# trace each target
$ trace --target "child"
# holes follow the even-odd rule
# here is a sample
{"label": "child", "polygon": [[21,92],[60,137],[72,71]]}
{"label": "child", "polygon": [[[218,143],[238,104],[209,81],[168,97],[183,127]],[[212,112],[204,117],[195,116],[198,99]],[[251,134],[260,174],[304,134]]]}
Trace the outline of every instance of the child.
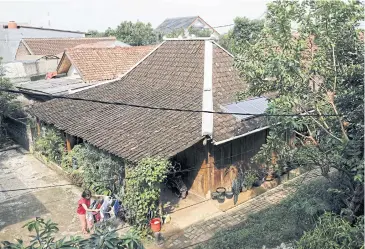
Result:
{"label": "child", "polygon": [[[88,229],[91,229],[92,227],[92,223],[88,222],[86,218],[86,212],[99,212],[100,209],[90,209],[90,200],[92,196],[90,190],[84,190],[82,194],[82,198],[78,201],[78,205],[77,212],[78,213],[81,224],[83,234],[87,234],[88,233]],[[100,197],[103,195],[94,195],[94,197]]]}

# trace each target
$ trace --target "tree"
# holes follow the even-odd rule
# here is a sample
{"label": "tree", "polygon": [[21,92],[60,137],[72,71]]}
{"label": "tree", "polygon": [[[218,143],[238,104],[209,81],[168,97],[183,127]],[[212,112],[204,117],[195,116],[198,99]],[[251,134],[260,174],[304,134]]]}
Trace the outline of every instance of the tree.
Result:
{"label": "tree", "polygon": [[149,23],[146,24],[142,22],[138,21],[135,23],[133,23],[129,21],[124,21],[113,31],[115,32],[111,32],[110,27],[106,32],[107,34],[116,36],[117,39],[133,46],[139,46],[144,45],[155,44],[157,41],[157,35],[155,34],[151,24]]}
{"label": "tree", "polygon": [[[268,114],[283,115],[300,113],[305,115],[291,116],[274,116],[267,118],[271,128],[267,143],[256,157],[257,161],[276,168],[282,168],[288,164],[311,166],[319,166],[323,175],[330,179],[329,170],[337,170],[340,178],[341,187],[337,189],[347,207],[342,213],[351,221],[363,213],[364,193],[364,181],[363,177],[364,167],[363,154],[364,146],[363,122],[364,98],[363,65],[364,61],[363,46],[363,31],[358,28],[360,22],[363,18],[364,7],[357,1],[324,0],[284,1],[269,2],[264,27],[253,43],[247,42],[239,48],[240,53],[237,57],[237,65],[250,89],[239,97],[242,99],[246,96],[259,96],[273,92],[277,97],[269,102]],[[287,133],[296,135],[296,146],[289,146],[286,140]],[[293,23],[297,28],[293,32]],[[277,160],[271,160],[274,154]]]}
{"label": "tree", "polygon": [[96,228],[95,232],[87,239],[83,239],[82,237],[78,236],[56,240],[55,236],[59,230],[56,223],[55,223],[50,220],[45,221],[43,218],[37,218],[27,223],[23,227],[27,228],[29,232],[33,232],[36,234],[31,236],[30,242],[27,246],[22,239],[17,239],[17,243],[14,243],[7,241],[0,242],[8,249],[45,249],[68,248],[79,248],[112,249],[116,248],[125,249],[144,249],[144,247],[139,238],[139,237],[132,233],[127,234],[122,237],[118,237],[115,229],[113,229],[105,222]]}
{"label": "tree", "polygon": [[246,43],[252,43],[259,38],[259,35],[264,25],[264,20],[251,20],[245,17],[242,18],[237,16],[234,20],[234,27],[226,34],[221,35],[219,42],[222,46],[231,52],[235,53],[239,53],[239,49],[245,46]]}
{"label": "tree", "polygon": [[88,30],[86,34],[86,37],[104,37],[108,35],[105,35],[105,33],[97,31],[98,30]]}
{"label": "tree", "polygon": [[[4,128],[4,124],[3,122],[4,118],[10,115],[19,109],[19,104],[16,100],[17,96],[14,94],[0,91],[0,137],[2,137]],[[11,89],[12,85],[8,78],[4,77],[5,73],[5,69],[3,67],[1,63],[2,58],[0,56],[0,88],[5,89]]]}
{"label": "tree", "polygon": [[357,219],[355,224],[353,225],[347,221],[336,215],[331,213],[325,213],[319,220],[317,224],[316,228],[311,231],[305,233],[303,237],[298,241],[296,248],[300,249],[313,248],[335,248],[348,249],[363,248],[364,244],[363,234],[364,230],[364,223],[363,216]]}
{"label": "tree", "polygon": [[[203,29],[192,27],[190,27],[190,28],[186,30],[184,29],[178,29],[165,35],[166,37],[171,38],[177,38],[180,36],[184,37],[185,36],[189,36],[193,35],[196,37],[209,37],[213,34],[212,30],[208,29]],[[162,34],[161,34],[160,35],[161,40],[163,36]]]}

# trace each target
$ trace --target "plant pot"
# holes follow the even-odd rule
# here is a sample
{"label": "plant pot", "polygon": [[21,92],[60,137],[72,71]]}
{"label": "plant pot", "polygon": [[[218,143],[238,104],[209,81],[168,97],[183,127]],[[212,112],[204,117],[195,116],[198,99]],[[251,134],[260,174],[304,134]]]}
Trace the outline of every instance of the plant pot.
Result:
{"label": "plant pot", "polygon": [[225,196],[219,196],[217,199],[219,203],[224,203],[225,199]]}
{"label": "plant pot", "polygon": [[152,218],[150,222],[151,230],[154,232],[159,232],[161,229],[161,219],[159,218],[154,218],[153,219]]}
{"label": "plant pot", "polygon": [[246,187],[242,187],[241,190],[241,192],[243,192],[247,191],[247,188]]}
{"label": "plant pot", "polygon": [[235,194],[231,191],[227,191],[226,190],[225,195],[227,199],[231,199],[233,196]]}
{"label": "plant pot", "polygon": [[216,190],[217,194],[218,192],[220,197],[221,196],[225,197],[226,188],[222,187],[218,187]]}
{"label": "plant pot", "polygon": [[262,181],[261,180],[257,180],[253,183],[252,187],[259,187],[262,183]]}
{"label": "plant pot", "polygon": [[220,195],[220,193],[214,192],[212,192],[211,195],[211,199],[216,200]]}
{"label": "plant pot", "polygon": [[265,181],[270,181],[274,180],[274,177],[270,175],[265,177]]}

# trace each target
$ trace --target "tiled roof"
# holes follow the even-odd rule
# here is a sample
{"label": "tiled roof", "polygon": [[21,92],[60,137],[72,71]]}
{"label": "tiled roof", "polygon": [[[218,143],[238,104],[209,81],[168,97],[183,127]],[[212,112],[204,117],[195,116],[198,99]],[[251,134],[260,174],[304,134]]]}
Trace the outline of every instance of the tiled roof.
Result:
{"label": "tiled roof", "polygon": [[64,52],[65,49],[74,47],[81,44],[89,44],[98,42],[103,41],[110,41],[110,40],[114,41],[117,39],[114,37],[101,37],[99,38],[25,38],[20,42],[23,42],[31,54],[36,55],[55,55]]}
{"label": "tiled roof", "polygon": [[170,33],[176,30],[189,28],[188,27],[200,16],[191,16],[189,17],[168,18],[166,19],[156,28],[156,31],[160,32],[164,34]]}
{"label": "tiled roof", "polygon": [[[60,63],[57,72],[62,73],[67,72],[71,64],[75,67],[82,77],[83,81],[88,82],[99,81],[113,79],[124,74],[133,67],[136,63],[142,59],[157,46],[137,46],[135,47],[125,47],[103,48],[76,48],[67,50]],[[70,64],[67,60],[71,62]]]}
{"label": "tiled roof", "polygon": [[[101,103],[61,99],[63,100],[54,100],[35,106],[31,113],[47,123],[53,124],[60,129],[72,135],[80,137],[92,144],[111,153],[124,158],[135,161],[147,156],[158,156],[167,157],[172,156],[202,139],[202,113],[181,112],[145,109],[125,106],[99,104]],[[99,86],[71,95],[76,97],[114,102],[121,102],[139,105],[200,110],[202,109],[202,103],[204,76],[204,40],[176,40],[174,41],[166,41],[120,80]],[[237,72],[233,67],[233,58],[217,45],[213,45],[213,90],[214,110],[221,110],[222,105],[234,102],[236,93],[244,88],[244,84],[240,79]],[[248,132],[251,126],[238,120],[230,115],[220,115],[214,114],[214,127],[213,140],[223,140],[239,134],[237,132]],[[254,118],[247,122],[254,122]]]}

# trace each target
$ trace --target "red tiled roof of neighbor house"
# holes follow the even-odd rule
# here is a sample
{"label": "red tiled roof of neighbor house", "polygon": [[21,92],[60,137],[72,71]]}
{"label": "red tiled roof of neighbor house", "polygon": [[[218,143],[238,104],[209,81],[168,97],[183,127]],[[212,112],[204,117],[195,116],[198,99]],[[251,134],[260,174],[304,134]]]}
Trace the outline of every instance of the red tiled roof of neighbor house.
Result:
{"label": "red tiled roof of neighbor house", "polygon": [[114,79],[124,74],[153,50],[157,46],[138,46],[134,47],[125,47],[103,48],[75,48],[66,50],[57,69],[58,73],[66,73],[72,64],[79,73],[84,82],[100,81]]}
{"label": "red tiled roof of neighbor house", "polygon": [[[100,103],[85,101],[65,99],[56,99],[34,106],[30,112],[44,122],[55,125],[59,129],[78,137],[97,147],[120,157],[133,161],[137,161],[144,157],[153,156],[170,157],[202,140],[202,113],[145,109],[128,106],[114,105],[107,105]],[[68,96],[94,100],[99,100],[111,102],[122,102],[136,105],[201,110],[203,99],[204,71],[204,54],[206,41],[200,40],[173,40],[166,41],[159,46],[134,68],[119,80],[91,88]],[[233,66],[234,58],[214,42],[208,41],[213,43],[212,91],[214,111],[221,111],[223,105],[235,102],[236,93],[245,88],[245,84],[239,77],[239,73]],[[232,115],[222,115],[214,114],[213,141],[221,141],[258,128],[263,123],[251,121],[247,122],[238,120]]]}
{"label": "red tiled roof of neighbor house", "polygon": [[31,55],[55,55],[61,53],[63,53],[65,49],[74,47],[83,44],[89,44],[98,42],[103,41],[110,41],[110,40],[114,41],[117,39],[114,37],[99,37],[97,38],[26,38],[22,39],[19,46],[22,44],[26,47]]}

